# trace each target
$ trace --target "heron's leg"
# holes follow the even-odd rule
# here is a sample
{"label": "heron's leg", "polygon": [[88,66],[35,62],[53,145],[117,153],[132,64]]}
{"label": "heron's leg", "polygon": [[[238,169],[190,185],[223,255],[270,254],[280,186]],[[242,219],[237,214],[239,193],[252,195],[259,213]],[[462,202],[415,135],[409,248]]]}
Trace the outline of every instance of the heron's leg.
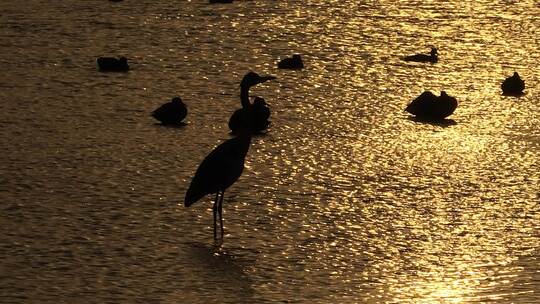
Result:
{"label": "heron's leg", "polygon": [[216,228],[217,218],[218,205],[219,201],[219,192],[220,191],[216,192],[216,196],[214,204],[212,210],[213,208],[213,218],[214,220],[213,225],[214,235],[214,239],[217,239],[217,232]]}
{"label": "heron's leg", "polygon": [[219,207],[218,208],[220,221],[221,229],[221,233],[222,239],[224,234],[224,229],[222,213],[222,205],[224,197],[224,191],[222,191],[219,203]]}

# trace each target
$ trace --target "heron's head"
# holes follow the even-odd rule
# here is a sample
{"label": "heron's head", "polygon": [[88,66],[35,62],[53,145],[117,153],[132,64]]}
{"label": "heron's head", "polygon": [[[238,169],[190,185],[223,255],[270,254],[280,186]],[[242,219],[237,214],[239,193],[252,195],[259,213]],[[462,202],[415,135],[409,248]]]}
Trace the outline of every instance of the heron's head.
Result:
{"label": "heron's head", "polygon": [[261,76],[258,74],[254,72],[248,72],[243,78],[240,85],[242,87],[251,87],[258,84],[263,83],[269,80],[275,79],[276,77],[268,75],[269,76]]}

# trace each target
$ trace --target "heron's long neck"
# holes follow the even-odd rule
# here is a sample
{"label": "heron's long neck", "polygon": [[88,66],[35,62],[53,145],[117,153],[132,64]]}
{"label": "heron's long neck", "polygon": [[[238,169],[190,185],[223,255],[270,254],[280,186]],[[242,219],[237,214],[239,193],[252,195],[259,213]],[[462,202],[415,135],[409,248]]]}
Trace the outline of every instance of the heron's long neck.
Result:
{"label": "heron's long neck", "polygon": [[249,100],[249,91],[250,87],[245,85],[244,84],[241,88],[240,96],[241,102],[243,108],[248,108],[252,105],[251,104]]}
{"label": "heron's long neck", "polygon": [[240,141],[240,148],[241,154],[245,157],[249,149],[251,142],[251,133],[247,132],[241,132],[243,133],[238,136],[238,140]]}

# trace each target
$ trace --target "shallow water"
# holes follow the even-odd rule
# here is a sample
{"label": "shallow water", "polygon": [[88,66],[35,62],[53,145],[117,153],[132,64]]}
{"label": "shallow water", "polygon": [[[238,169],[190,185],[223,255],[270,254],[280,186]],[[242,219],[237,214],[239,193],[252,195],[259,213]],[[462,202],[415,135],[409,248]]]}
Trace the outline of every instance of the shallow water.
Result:
{"label": "shallow water", "polygon": [[[0,3],[0,62],[4,71],[0,76],[0,138],[4,152],[1,165],[0,303],[364,303],[540,303],[540,180],[539,50],[540,7],[537,1],[268,1],[237,1],[229,5],[209,5],[204,1],[85,1],[5,0]],[[267,135],[254,137],[243,176],[226,194],[224,208],[226,235],[222,244],[213,242],[211,196],[187,209],[182,201],[192,176],[205,154],[228,137],[227,120],[239,105],[237,84],[248,70],[276,75],[279,79],[254,88],[251,94],[263,96],[272,108],[272,126]],[[436,125],[414,122],[402,109],[425,89],[454,95],[461,103],[448,124]],[[177,94],[190,106],[186,126],[179,128],[157,126],[148,113]],[[98,73],[94,59],[102,55],[128,57],[132,70],[126,74]],[[526,82],[526,94],[519,98],[501,96],[500,82],[517,70]],[[432,45],[439,48],[440,62],[432,65],[402,62],[398,57],[428,50]],[[277,60],[293,53],[302,53],[307,68],[301,71],[276,70]]]}

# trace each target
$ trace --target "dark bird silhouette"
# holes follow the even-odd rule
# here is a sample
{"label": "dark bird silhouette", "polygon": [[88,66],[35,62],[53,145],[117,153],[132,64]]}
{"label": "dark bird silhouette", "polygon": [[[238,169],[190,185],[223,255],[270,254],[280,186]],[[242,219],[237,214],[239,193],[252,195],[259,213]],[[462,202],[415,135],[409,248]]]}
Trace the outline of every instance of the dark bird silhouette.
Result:
{"label": "dark bird silhouette", "polygon": [[441,91],[441,95],[437,96],[429,91],[425,91],[408,105],[405,110],[406,111],[416,116],[418,119],[428,121],[439,121],[444,119],[449,116],[454,112],[458,105],[456,98],[447,95],[445,91]]}
{"label": "dark bird silhouette", "polygon": [[233,3],[233,0],[209,0],[209,3],[212,4],[220,4],[218,3],[224,4],[229,3]]}
{"label": "dark bird silhouette", "polygon": [[268,128],[270,124],[269,118],[271,114],[270,109],[264,99],[260,97],[255,97],[252,105],[248,109],[242,108],[235,111],[231,117],[229,121],[229,128],[233,134],[237,134],[241,128],[246,128],[251,131],[251,133],[255,134],[264,132]]}
{"label": "dark bird silhouette", "polygon": [[227,140],[218,146],[202,161],[197,170],[186,193],[185,200],[185,206],[189,207],[200,199],[208,194],[216,194],[213,207],[214,229],[214,238],[217,238],[217,230],[216,223],[218,214],[219,216],[222,238],[224,233],[222,211],[222,206],[225,190],[238,180],[243,171],[245,159],[251,142],[251,132],[242,132],[239,136]]}
{"label": "dark bird silhouette", "polygon": [[240,130],[245,130],[252,133],[259,133],[267,129],[270,123],[268,119],[270,115],[270,110],[263,98],[256,97],[253,104],[250,103],[249,96],[249,89],[253,86],[276,78],[273,76],[261,76],[253,72],[249,72],[243,78],[240,85],[241,90],[240,92],[240,96],[242,107],[241,109],[236,110],[230,118],[228,124],[230,129],[233,134],[238,134]]}
{"label": "dark bird silhouette", "polygon": [[129,67],[127,62],[127,58],[123,57],[118,58],[108,57],[100,57],[97,59],[97,63],[100,71],[105,72],[125,72],[129,70]]}
{"label": "dark bird silhouette", "polygon": [[174,97],[171,101],[162,105],[152,112],[152,116],[163,124],[166,125],[180,124],[187,115],[187,107],[183,102],[180,97]]}
{"label": "dark bird silhouette", "polygon": [[525,82],[522,80],[517,72],[514,72],[513,76],[506,78],[501,85],[501,89],[502,89],[504,95],[514,96],[518,96],[523,94],[523,91],[525,87]]}
{"label": "dark bird silhouette", "polygon": [[[217,217],[219,216],[222,238],[224,233],[222,211],[222,207],[225,190],[237,181],[243,172],[245,159],[250,146],[252,133],[251,114],[253,105],[249,101],[249,88],[257,84],[276,78],[272,76],[261,76],[253,72],[249,72],[243,78],[240,85],[241,89],[240,95],[243,109],[247,109],[245,113],[239,115],[239,119],[244,123],[239,124],[237,131],[238,136],[224,142],[218,146],[202,161],[197,170],[186,193],[185,200],[185,206],[189,207],[206,195],[216,193],[213,207],[214,229],[214,238],[217,238]],[[263,98],[256,98],[254,102],[258,104],[264,103]]]}
{"label": "dark bird silhouette", "polygon": [[300,69],[304,68],[304,65],[301,57],[299,54],[295,54],[290,58],[285,58],[278,62],[278,68],[281,69]]}
{"label": "dark bird silhouette", "polygon": [[271,114],[268,105],[263,98],[257,96],[254,98],[253,105],[253,109],[255,117],[257,117],[257,121],[265,122],[264,123],[264,128],[268,127],[269,120],[268,122],[268,120]]}
{"label": "dark bird silhouette", "polygon": [[402,57],[402,60],[406,61],[419,62],[426,62],[435,63],[439,60],[438,59],[437,49],[433,47],[431,50],[430,55],[424,54],[418,54]]}

